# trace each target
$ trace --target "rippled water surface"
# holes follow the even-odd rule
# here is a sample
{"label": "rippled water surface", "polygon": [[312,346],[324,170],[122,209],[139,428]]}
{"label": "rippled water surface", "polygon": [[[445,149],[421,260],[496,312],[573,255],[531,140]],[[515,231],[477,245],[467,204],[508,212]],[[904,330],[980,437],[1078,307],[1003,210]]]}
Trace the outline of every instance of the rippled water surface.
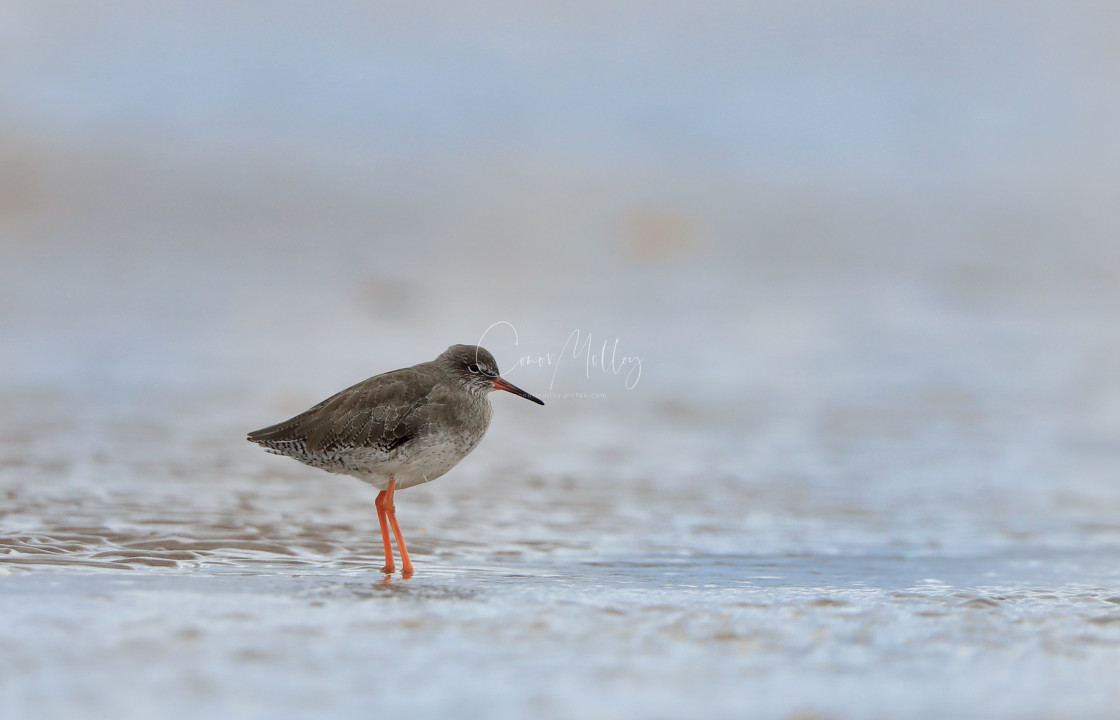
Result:
{"label": "rippled water surface", "polygon": [[[980,707],[994,716],[1094,716],[1118,700],[1113,680],[1120,651],[1120,571],[1115,552],[1120,527],[1109,514],[1073,505],[1046,518],[974,503],[977,496],[944,487],[920,510],[913,488],[895,505],[872,477],[838,487],[827,476],[787,478],[760,470],[759,477],[645,471],[625,447],[600,460],[569,408],[518,408],[513,398],[496,398],[499,412],[518,414],[520,424],[494,428],[477,455],[437,483],[398,494],[397,505],[418,571],[410,580],[384,577],[372,488],[259,452],[218,412],[210,422],[174,422],[159,410],[144,423],[86,412],[83,421],[64,418],[57,400],[24,397],[25,420],[9,420],[0,554],[4,697],[17,716],[146,717],[157,706],[165,717],[269,715],[291,717],[396,712],[435,717],[448,715],[569,717],[690,716],[699,708],[714,717],[865,717],[889,708],[895,717],[965,715]],[[673,422],[634,413],[631,424],[641,437]],[[571,451],[587,454],[585,473],[571,474],[560,464]],[[181,399],[176,414],[198,418]],[[550,455],[551,443],[570,449]]]}

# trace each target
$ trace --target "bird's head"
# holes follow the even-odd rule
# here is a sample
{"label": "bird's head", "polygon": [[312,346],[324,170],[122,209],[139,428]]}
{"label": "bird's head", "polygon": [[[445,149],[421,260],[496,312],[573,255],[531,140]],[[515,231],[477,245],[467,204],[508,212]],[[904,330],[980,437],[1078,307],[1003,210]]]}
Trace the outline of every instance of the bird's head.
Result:
{"label": "bird's head", "polygon": [[466,388],[475,392],[486,393],[496,390],[504,390],[544,406],[544,402],[500,377],[496,361],[491,353],[482,347],[473,345],[452,345],[435,360],[444,367]]}

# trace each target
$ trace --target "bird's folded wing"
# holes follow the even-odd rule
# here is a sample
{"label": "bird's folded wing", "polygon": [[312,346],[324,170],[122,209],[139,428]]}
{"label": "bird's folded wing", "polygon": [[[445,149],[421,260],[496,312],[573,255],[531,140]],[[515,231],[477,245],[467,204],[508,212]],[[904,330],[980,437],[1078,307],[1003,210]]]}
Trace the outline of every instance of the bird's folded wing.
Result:
{"label": "bird's folded wing", "polygon": [[432,386],[422,374],[408,368],[373,377],[338,393],[303,413],[281,423],[250,433],[248,440],[281,451],[287,447],[297,448],[302,452],[329,455],[360,447],[380,450],[389,453],[417,435],[423,428],[421,409],[431,402],[429,397]]}

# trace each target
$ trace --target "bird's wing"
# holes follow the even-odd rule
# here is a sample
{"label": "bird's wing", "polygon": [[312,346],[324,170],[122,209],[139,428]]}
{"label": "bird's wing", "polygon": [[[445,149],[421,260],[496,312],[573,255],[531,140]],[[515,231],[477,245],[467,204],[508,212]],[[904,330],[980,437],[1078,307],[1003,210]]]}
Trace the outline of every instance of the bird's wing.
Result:
{"label": "bird's wing", "polygon": [[388,453],[412,439],[423,429],[421,409],[430,403],[430,392],[435,384],[422,373],[410,367],[375,376],[342,391],[287,421],[249,433],[248,440],[281,452],[289,448],[313,454],[333,454],[357,447],[376,448]]}

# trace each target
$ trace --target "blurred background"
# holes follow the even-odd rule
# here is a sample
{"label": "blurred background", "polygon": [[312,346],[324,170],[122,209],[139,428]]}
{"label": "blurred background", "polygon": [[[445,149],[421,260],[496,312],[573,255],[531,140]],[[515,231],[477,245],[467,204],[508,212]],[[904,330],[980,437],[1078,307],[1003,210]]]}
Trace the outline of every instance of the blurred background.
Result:
{"label": "blurred background", "polygon": [[220,543],[250,527],[271,527],[283,547],[301,546],[307,567],[355,567],[377,556],[370,489],[265,455],[242,440],[244,432],[280,420],[369,375],[433,358],[451,343],[484,341],[511,381],[549,400],[545,408],[500,396],[488,441],[453,474],[400,500],[405,529],[420,526],[416,558],[553,558],[615,553],[982,553],[1018,547],[1114,551],[1120,546],[1120,82],[1120,16],[1114,3],[426,3],[8,2],[0,4],[0,418],[7,505],[0,522],[20,553],[42,545],[70,549],[49,562],[132,568],[161,559],[128,544],[155,537],[218,538],[192,556],[163,558],[171,568],[259,562]]}
{"label": "blurred background", "polygon": [[[579,474],[591,450],[629,476],[672,467],[681,481],[712,475],[771,485],[766,473],[826,485],[830,493],[878,479],[886,492],[956,493],[955,502],[1019,506],[1027,522],[1045,522],[1055,499],[1091,508],[1120,503],[1112,476],[1120,456],[1120,331],[1114,320],[1120,293],[1120,96],[1115,9],[1108,4],[839,3],[574,4],[561,9],[525,4],[199,3],[177,7],[144,3],[7,2],[0,10],[0,313],[4,327],[0,375],[8,423],[25,427],[36,407],[70,424],[104,411],[173,426],[222,426],[232,437],[300,409],[368,375],[433,357],[451,343],[486,340],[513,381],[533,391],[562,393],[545,412],[502,401],[499,415],[518,419],[480,451],[496,457],[502,443],[530,443],[540,468]],[[640,379],[629,389],[626,372],[587,367],[606,342],[612,356],[640,360]],[[859,497],[901,512],[914,498]]]}

